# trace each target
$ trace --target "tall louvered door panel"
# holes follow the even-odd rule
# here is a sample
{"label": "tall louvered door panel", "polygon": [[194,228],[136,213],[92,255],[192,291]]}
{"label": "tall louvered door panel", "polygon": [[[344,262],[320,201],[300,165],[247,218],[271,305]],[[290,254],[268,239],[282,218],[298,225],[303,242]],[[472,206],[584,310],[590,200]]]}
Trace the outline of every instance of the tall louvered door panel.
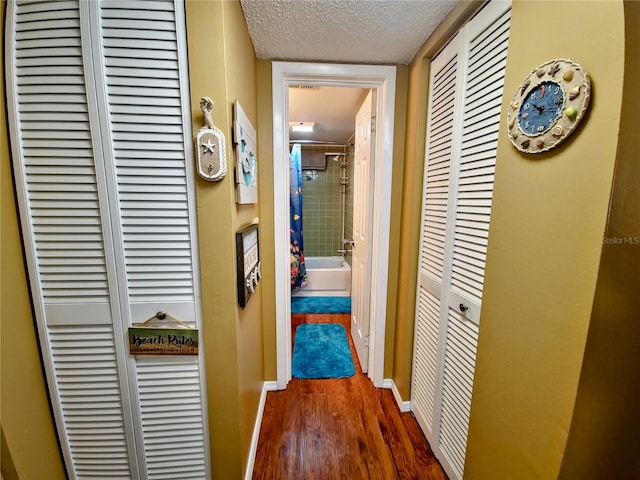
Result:
{"label": "tall louvered door panel", "polygon": [[127,328],[163,311],[198,328],[200,316],[194,201],[190,123],[183,4],[166,1],[89,2],[69,1],[33,2],[18,0],[7,5],[7,86],[13,161],[31,286],[46,374],[57,428],[70,478],[209,479],[208,441],[202,347],[198,356],[133,356],[128,353]]}
{"label": "tall louvered door panel", "polygon": [[455,101],[460,82],[458,53],[460,42],[460,33],[447,46],[431,63],[430,91],[427,148],[424,176],[424,189],[422,219],[421,250],[418,280],[414,358],[414,378],[412,396],[412,405],[415,416],[431,442],[437,439],[434,425],[439,377],[439,355],[438,348],[442,305],[446,305],[446,300],[442,300],[443,284],[449,280],[444,260],[450,256],[450,246],[447,242],[448,224],[447,213],[450,209],[451,170],[455,144],[454,134],[460,130]]}
{"label": "tall louvered door panel", "polygon": [[[422,239],[416,321],[412,407],[437,455],[451,478],[463,478],[466,447],[480,318],[498,136],[509,30],[510,2],[494,1],[488,4],[459,32],[457,37],[432,61],[432,72],[425,169]],[[437,182],[436,169],[441,162],[438,148],[440,144],[439,103],[441,99],[453,113],[453,118],[445,125],[451,125],[448,166],[448,187],[445,192]],[[457,71],[449,76],[457,79],[457,88],[441,94],[437,87],[440,63],[451,62],[449,48],[457,48]],[[435,206],[440,206],[439,223],[432,220]]]}

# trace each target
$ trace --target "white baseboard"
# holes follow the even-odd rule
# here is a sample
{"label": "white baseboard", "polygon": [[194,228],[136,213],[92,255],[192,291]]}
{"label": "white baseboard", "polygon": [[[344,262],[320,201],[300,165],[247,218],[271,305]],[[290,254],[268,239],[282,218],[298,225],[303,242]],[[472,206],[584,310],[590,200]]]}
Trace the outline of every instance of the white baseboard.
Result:
{"label": "white baseboard", "polygon": [[265,381],[263,384],[259,404],[253,431],[245,476],[245,480],[251,480],[253,475],[253,471],[256,454],[261,426],[266,398],[267,392],[278,390],[277,381]]}
{"label": "white baseboard", "polygon": [[397,388],[393,379],[383,379],[383,388],[387,388],[391,389],[397,404],[400,411],[404,413],[411,411],[411,405],[410,401],[403,401],[401,396]]}

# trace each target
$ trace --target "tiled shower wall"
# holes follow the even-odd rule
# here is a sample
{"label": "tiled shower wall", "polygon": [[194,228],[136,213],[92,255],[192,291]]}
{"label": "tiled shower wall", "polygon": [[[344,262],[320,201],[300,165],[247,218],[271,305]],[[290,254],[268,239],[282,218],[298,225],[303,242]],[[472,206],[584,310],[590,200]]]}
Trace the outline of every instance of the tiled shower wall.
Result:
{"label": "tiled shower wall", "polygon": [[[340,180],[341,173],[340,160],[334,161],[328,156],[326,170],[303,170],[303,228],[304,250],[305,256],[339,256],[338,250],[342,248],[341,238],[342,232],[342,198]],[[352,227],[353,195],[352,181],[353,165],[353,147],[349,149],[347,173],[350,183],[347,187],[345,221],[345,238],[351,238]],[[302,146],[302,159],[306,152],[344,152],[343,147]]]}

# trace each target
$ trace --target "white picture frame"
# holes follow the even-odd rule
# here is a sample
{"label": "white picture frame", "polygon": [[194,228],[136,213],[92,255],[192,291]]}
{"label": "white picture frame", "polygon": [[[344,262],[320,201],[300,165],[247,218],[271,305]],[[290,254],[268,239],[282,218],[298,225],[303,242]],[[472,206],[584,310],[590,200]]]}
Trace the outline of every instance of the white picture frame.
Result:
{"label": "white picture frame", "polygon": [[236,100],[234,106],[234,141],[236,156],[236,167],[235,171],[236,187],[236,204],[253,204],[258,202],[257,177],[258,172],[257,163],[257,135],[254,127],[238,101]]}

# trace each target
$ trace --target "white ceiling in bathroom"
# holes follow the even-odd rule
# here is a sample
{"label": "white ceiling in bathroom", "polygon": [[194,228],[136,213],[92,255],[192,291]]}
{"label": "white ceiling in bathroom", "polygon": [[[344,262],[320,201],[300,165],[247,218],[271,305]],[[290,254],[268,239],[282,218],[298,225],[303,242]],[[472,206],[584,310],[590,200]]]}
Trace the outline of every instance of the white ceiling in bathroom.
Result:
{"label": "white ceiling in bathroom", "polygon": [[316,141],[345,143],[349,141],[355,130],[355,116],[368,91],[365,89],[349,87],[328,87],[324,86],[317,88],[289,88],[289,122],[315,122],[314,133],[298,133],[290,131],[290,140],[312,140]]}
{"label": "white ceiling in bathroom", "polygon": [[[240,0],[257,57],[262,59],[367,64],[408,64],[421,46],[456,4],[458,0]],[[366,93],[363,89],[323,87],[319,90],[303,89],[290,89],[290,121],[317,123],[317,130],[312,134],[290,134],[290,138],[343,143],[354,133],[355,115]]]}

